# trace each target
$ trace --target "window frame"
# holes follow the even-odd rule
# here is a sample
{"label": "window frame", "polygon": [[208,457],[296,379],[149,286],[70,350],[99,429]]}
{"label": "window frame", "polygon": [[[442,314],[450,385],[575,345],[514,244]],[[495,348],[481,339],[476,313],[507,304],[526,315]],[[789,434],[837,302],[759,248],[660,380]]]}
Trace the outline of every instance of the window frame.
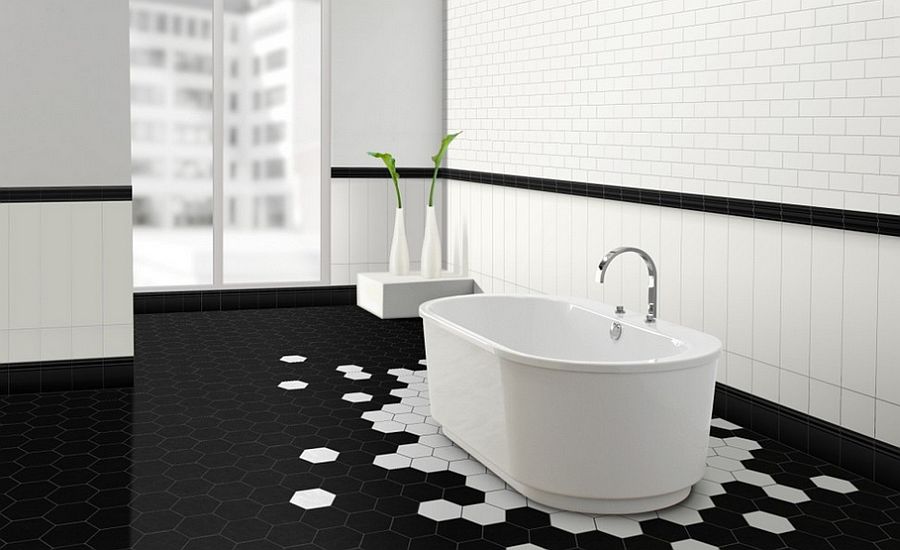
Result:
{"label": "window frame", "polygon": [[319,0],[321,12],[320,25],[320,110],[320,210],[320,279],[312,281],[287,281],[247,283],[224,283],[224,238],[226,214],[224,184],[225,178],[224,151],[228,128],[224,125],[226,104],[225,85],[225,71],[231,69],[225,66],[224,46],[230,35],[224,21],[224,0],[212,0],[212,26],[210,39],[213,47],[212,103],[213,213],[213,272],[212,283],[206,284],[133,287],[135,293],[217,290],[228,290],[323,286],[331,284],[330,253],[331,172],[330,163],[331,141],[331,107],[330,100],[331,70],[330,61],[331,57],[330,42],[331,0]]}

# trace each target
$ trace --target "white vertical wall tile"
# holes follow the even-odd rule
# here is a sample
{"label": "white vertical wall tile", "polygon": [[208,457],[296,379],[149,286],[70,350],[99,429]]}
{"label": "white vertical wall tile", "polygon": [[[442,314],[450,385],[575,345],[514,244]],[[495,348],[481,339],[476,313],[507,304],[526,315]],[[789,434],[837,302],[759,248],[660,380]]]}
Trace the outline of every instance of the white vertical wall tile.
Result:
{"label": "white vertical wall tile", "polygon": [[877,312],[879,308],[877,293],[878,287],[878,236],[853,232],[846,232],[844,238],[844,254],[842,332],[842,387],[871,396],[875,395]]}
{"label": "white vertical wall tile", "polygon": [[[619,268],[618,272],[607,269],[607,277],[621,277],[622,292],[619,301],[629,312],[646,311],[647,289],[647,272],[643,261],[635,254],[628,253],[620,256],[613,260],[613,268]],[[630,203],[623,203],[621,220],[622,224],[621,235],[622,240],[609,248],[620,246],[642,246],[641,231],[641,205]]]}
{"label": "white vertical wall tile", "polygon": [[[9,210],[9,290],[9,326],[14,329],[35,328],[40,327],[41,299],[41,267],[40,263],[41,225],[41,204],[25,203],[12,205]],[[18,354],[18,350],[29,348],[25,345],[21,346],[14,344],[11,335],[10,348],[11,355]],[[39,336],[37,336],[37,353],[39,357]]]}
{"label": "white vertical wall tile", "polygon": [[781,223],[759,220],[754,220],[753,263],[753,321],[752,358],[778,367],[780,359],[781,290],[782,228]]}
{"label": "white vertical wall tile", "polygon": [[506,233],[504,199],[504,189],[500,186],[488,186],[485,193],[489,198],[489,202],[491,214],[491,232],[487,235],[483,250],[490,251],[490,258],[485,260],[484,264],[492,266],[488,274],[497,279],[506,280],[508,276],[505,272],[506,263],[505,259]]}
{"label": "white vertical wall tile", "polygon": [[727,369],[726,380],[728,385],[742,390],[748,392],[752,392],[752,383],[753,371],[752,360],[743,356],[728,352],[727,355]]}
{"label": "white vertical wall tile", "polygon": [[64,360],[72,357],[72,331],[70,327],[57,327],[53,328],[42,328],[40,332],[41,350],[41,361],[49,361]]}
{"label": "white vertical wall tile", "polygon": [[541,286],[535,289],[547,294],[557,294],[557,265],[559,254],[557,249],[559,226],[557,222],[557,209],[555,197],[546,198],[541,196],[539,202],[541,207],[542,229],[542,255],[543,260],[540,264],[542,268]]}
{"label": "white vertical wall tile", "polygon": [[[9,328],[9,254],[10,250],[9,231],[9,205],[5,204],[0,204],[0,331],[4,331]],[[5,331],[0,335],[0,340],[4,340],[2,344],[4,352],[7,348],[6,344],[7,340]]]}
{"label": "white vertical wall tile", "polygon": [[[345,264],[349,262],[349,204],[350,196],[349,181],[345,179],[333,179],[331,183],[331,263],[336,264]],[[390,219],[391,225],[394,220]]]}
{"label": "white vertical wall tile", "polygon": [[703,214],[691,211],[683,211],[682,218],[681,300],[681,323],[694,329],[703,330],[704,292],[704,225]]}
{"label": "white vertical wall tile", "polygon": [[[97,202],[72,203],[71,218],[71,296],[72,326],[80,326],[101,325],[103,321],[103,280],[102,276],[103,258],[102,254],[103,242],[101,204]],[[92,357],[100,356],[100,352]]]}
{"label": "white vertical wall tile", "polygon": [[556,266],[556,285],[555,293],[564,296],[572,296],[572,276],[573,272],[572,257],[572,196],[563,194],[555,194],[557,228],[556,235],[555,251],[557,255]]}
{"label": "white vertical wall tile", "polygon": [[588,200],[587,226],[587,258],[588,264],[586,273],[589,298],[602,301],[602,287],[597,280],[597,267],[602,257],[606,252],[604,248],[604,233],[605,223],[604,208],[607,201],[593,200]]}
{"label": "white vertical wall tile", "polygon": [[877,346],[876,393],[877,397],[900,405],[900,336],[900,318],[895,307],[900,301],[900,238],[887,236],[879,236],[878,296],[877,329],[876,334]]}
{"label": "white vertical wall tile", "polygon": [[779,403],[786,406],[807,414],[809,408],[809,377],[784,369],[779,369],[779,375],[780,379],[779,384]]}
{"label": "white vertical wall tile", "polygon": [[777,367],[758,361],[752,361],[752,380],[751,382],[753,394],[773,402],[779,402],[780,373]]}
{"label": "white vertical wall tile", "polygon": [[517,284],[519,279],[517,269],[518,265],[517,258],[517,233],[515,228],[517,228],[516,195],[517,189],[504,187],[502,195],[503,199],[502,207],[504,211],[503,216],[504,221],[503,228],[500,233],[496,238],[504,241],[504,266],[505,280]]}
{"label": "white vertical wall tile", "polygon": [[[68,202],[41,203],[40,263],[41,267],[40,281],[41,293],[41,327],[70,327],[72,322],[72,298],[73,294],[72,281],[72,203]],[[130,262],[130,255],[118,259]],[[130,224],[125,230],[130,231]]]}
{"label": "white vertical wall tile", "polygon": [[844,232],[837,230],[815,227],[812,231],[812,253],[811,257],[812,275],[811,281],[810,362],[810,376],[839,386],[841,382],[842,302],[841,292],[843,287],[843,244]]}
{"label": "white vertical wall tile", "polygon": [[705,214],[704,221],[705,232],[703,261],[704,265],[703,281],[704,285],[703,318],[703,327],[704,331],[719,338],[727,349],[728,344],[726,331],[728,312],[728,277],[729,227],[727,217],[713,214]]}
{"label": "white vertical wall tile", "polygon": [[[364,179],[352,179],[349,184],[348,209],[348,258],[347,263],[352,264],[366,263],[368,259],[367,249],[368,241],[368,217],[369,213],[368,196],[368,187],[378,185],[380,183]],[[406,231],[408,237],[410,232],[411,218],[408,207],[404,204],[404,220],[407,226]]]}
{"label": "white vertical wall tile", "polygon": [[593,270],[595,266],[588,256],[588,199],[584,197],[573,197],[571,218],[572,230],[571,246],[572,254],[572,295],[579,297],[588,297],[588,286],[594,284],[594,275]]}
{"label": "white vertical wall tile", "polygon": [[877,400],[875,404],[875,438],[896,446],[900,446],[900,405],[881,400]]}
{"label": "white vertical wall tile", "polygon": [[841,426],[848,428],[868,436],[874,436],[875,418],[875,398],[846,389],[841,389]]}
{"label": "white vertical wall tile", "polygon": [[841,414],[841,390],[839,386],[831,384],[810,377],[809,392],[809,414],[816,417],[835,424],[840,424]]}
{"label": "white vertical wall tile", "polygon": [[133,355],[133,325],[129,324],[121,325],[103,325],[103,342],[104,356],[109,357],[125,357]]}
{"label": "white vertical wall tile", "polygon": [[366,185],[367,203],[366,207],[367,213],[366,240],[367,262],[371,264],[387,263],[389,251],[393,220],[387,216],[390,196],[390,190],[381,185]]}
{"label": "white vertical wall tile", "polygon": [[9,362],[20,362],[41,361],[41,329],[37,328],[30,328],[28,329],[12,329],[8,331],[9,353]]}
{"label": "white vertical wall tile", "polygon": [[812,233],[812,226],[789,224],[784,224],[782,230],[781,266],[782,272],[780,341],[781,347],[780,367],[805,376],[809,374],[810,328],[811,237]]}
{"label": "white vertical wall tile", "polygon": [[[602,248],[601,257],[611,250],[624,244],[622,234],[622,220],[623,214],[622,203],[611,201],[604,201]],[[611,305],[623,305],[624,269],[620,259],[613,262],[606,270],[605,282],[601,285],[602,301]],[[597,261],[599,265],[600,257]]]}
{"label": "white vertical wall tile", "polygon": [[133,300],[132,263],[126,260],[132,257],[132,208],[130,202],[103,202],[102,209],[103,243],[103,324],[133,324]]}
{"label": "white vertical wall tile", "polygon": [[727,350],[748,357],[752,357],[753,339],[754,260],[752,252],[754,248],[754,220],[733,217],[729,219],[729,229],[727,293],[728,304],[727,313]]}
{"label": "white vertical wall tile", "polygon": [[[659,236],[659,254],[658,258],[660,274],[659,288],[660,318],[676,323],[682,323],[682,313],[681,309],[684,272],[682,264],[682,234],[683,222],[681,210],[663,208],[658,210],[660,215]],[[691,266],[695,274],[697,266]]]}
{"label": "white vertical wall tile", "polygon": [[71,328],[71,340],[72,338],[71,357],[75,359],[94,358],[103,356],[103,327],[99,325],[95,326],[75,326]]}
{"label": "white vertical wall tile", "polygon": [[531,268],[531,224],[529,191],[524,189],[514,189],[516,218],[515,241],[516,278],[519,285],[526,288],[531,286],[530,278]]}

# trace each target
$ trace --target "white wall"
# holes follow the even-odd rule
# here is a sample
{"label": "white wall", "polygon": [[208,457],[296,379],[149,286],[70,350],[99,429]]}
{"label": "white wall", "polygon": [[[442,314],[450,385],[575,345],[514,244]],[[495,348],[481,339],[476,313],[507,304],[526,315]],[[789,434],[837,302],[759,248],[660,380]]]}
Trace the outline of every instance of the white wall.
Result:
{"label": "white wall", "polygon": [[109,2],[105,0],[3,0],[0,4],[0,64],[3,72],[0,88],[0,186],[128,185],[130,181],[130,148],[128,23],[127,2]]}
{"label": "white wall", "polygon": [[[0,187],[129,185],[130,181],[130,129],[128,71],[128,2],[106,2],[102,0],[4,0],[0,5],[0,67],[4,70],[0,90]],[[0,362],[11,362],[123,356],[132,356],[131,201],[107,202],[37,202],[0,204]]]}
{"label": "white wall", "polygon": [[[342,0],[332,3],[331,71],[332,117],[332,166],[360,166],[383,167],[381,161],[367,156],[367,151],[387,151],[393,154],[401,167],[429,167],[443,135],[443,2],[416,0]],[[393,227],[395,200],[392,185],[386,171],[382,179],[333,178],[331,192],[331,255],[333,284],[354,284],[359,271],[387,271],[388,253]],[[412,270],[418,270],[429,180],[410,179],[401,181]],[[438,217],[442,216],[442,195],[436,195]]]}
{"label": "white wall", "polygon": [[[899,214],[900,198],[900,4],[892,0],[840,3],[829,0],[735,1],[689,0],[529,3],[497,1],[448,0],[447,15],[447,126],[465,131],[450,152],[450,167]],[[602,287],[593,282],[597,262],[607,250],[620,245],[640,246],[652,254],[660,268],[660,317],[709,332],[722,340],[726,350],[719,371],[719,381],[900,446],[900,323],[888,304],[900,303],[900,242],[897,238],[453,181],[447,211],[449,259],[454,269],[470,271],[485,291],[589,296],[636,311],[646,309],[646,273],[637,257],[617,259]]]}

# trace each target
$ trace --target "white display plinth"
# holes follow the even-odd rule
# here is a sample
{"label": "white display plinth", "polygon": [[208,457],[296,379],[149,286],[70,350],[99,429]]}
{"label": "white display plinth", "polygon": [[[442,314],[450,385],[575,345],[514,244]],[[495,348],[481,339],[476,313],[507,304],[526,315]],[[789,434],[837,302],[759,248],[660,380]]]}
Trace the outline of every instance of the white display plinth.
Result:
{"label": "white display plinth", "polygon": [[383,272],[357,274],[357,305],[362,308],[383,319],[418,317],[418,309],[421,303],[435,298],[474,293],[474,279],[443,272],[440,278],[427,279],[416,273],[401,276]]}

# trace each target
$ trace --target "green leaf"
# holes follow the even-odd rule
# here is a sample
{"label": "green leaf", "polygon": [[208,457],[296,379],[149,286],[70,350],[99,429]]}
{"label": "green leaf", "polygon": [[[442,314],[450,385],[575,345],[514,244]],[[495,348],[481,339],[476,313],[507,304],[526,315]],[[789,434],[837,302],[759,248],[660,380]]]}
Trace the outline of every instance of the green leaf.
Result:
{"label": "green leaf", "polygon": [[449,146],[455,138],[461,134],[461,131],[454,134],[448,134],[442,139],[439,151],[433,156],[431,158],[434,164],[434,169],[429,196],[428,206],[433,206],[433,197],[438,171]]}
{"label": "green leaf", "polygon": [[396,162],[394,158],[390,153],[372,152],[368,152],[368,155],[382,160],[389,172],[394,184],[397,200],[397,207],[402,209],[402,199],[399,184],[399,176],[396,170]]}

